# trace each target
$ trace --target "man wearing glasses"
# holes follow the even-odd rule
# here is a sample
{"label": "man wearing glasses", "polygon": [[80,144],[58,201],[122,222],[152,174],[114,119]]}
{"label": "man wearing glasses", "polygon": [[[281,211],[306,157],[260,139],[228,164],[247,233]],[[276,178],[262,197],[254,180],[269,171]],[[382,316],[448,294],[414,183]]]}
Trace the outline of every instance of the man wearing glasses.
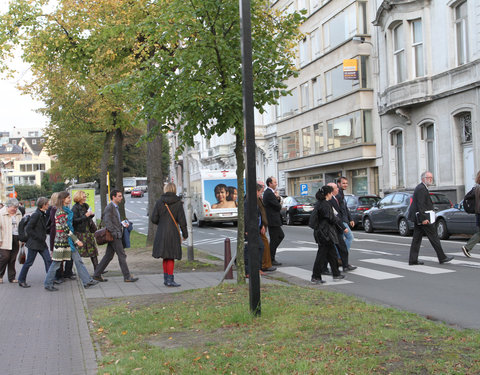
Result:
{"label": "man wearing glasses", "polygon": [[423,265],[424,263],[418,260],[418,257],[423,235],[425,234],[436,252],[440,264],[450,262],[454,256],[446,256],[442,248],[435,226],[431,217],[431,213],[434,213],[434,206],[429,193],[428,188],[433,182],[433,174],[428,171],[422,173],[421,178],[421,183],[417,185],[414,191],[409,211],[408,218],[415,223],[409,257],[409,265]]}

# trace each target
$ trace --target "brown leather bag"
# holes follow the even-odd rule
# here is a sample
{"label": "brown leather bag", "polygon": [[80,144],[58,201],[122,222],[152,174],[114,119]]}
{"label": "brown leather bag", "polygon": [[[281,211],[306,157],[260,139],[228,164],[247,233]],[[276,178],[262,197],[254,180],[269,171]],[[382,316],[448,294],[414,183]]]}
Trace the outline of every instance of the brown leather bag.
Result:
{"label": "brown leather bag", "polygon": [[109,242],[113,242],[113,237],[106,227],[104,228],[102,228],[96,231],[94,234],[95,239],[98,245],[103,245]]}

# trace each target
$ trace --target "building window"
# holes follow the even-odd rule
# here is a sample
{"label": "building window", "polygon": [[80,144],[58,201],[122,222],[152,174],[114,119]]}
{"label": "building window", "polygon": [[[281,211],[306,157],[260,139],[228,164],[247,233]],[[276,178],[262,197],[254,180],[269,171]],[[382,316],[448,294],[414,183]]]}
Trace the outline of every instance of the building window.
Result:
{"label": "building window", "polygon": [[434,173],[436,169],[435,167],[436,165],[435,160],[436,162],[435,147],[436,149],[435,142],[435,133],[434,124],[429,123],[429,124],[424,125],[422,129],[423,133],[423,138],[425,142],[426,165],[426,169]]}
{"label": "building window", "polygon": [[32,144],[35,145],[36,145],[37,141],[36,143],[36,139],[32,139]]}
{"label": "building window", "polygon": [[368,34],[368,28],[367,7],[367,3],[363,1],[359,1],[358,4],[358,9],[359,17],[358,15],[359,22],[358,29],[358,33],[363,34]]}
{"label": "building window", "polygon": [[309,85],[308,83],[309,82],[305,83],[300,86],[301,94],[301,111],[305,111],[309,109],[310,108],[309,97]]}
{"label": "building window", "polygon": [[13,145],[17,145],[17,141],[16,140],[12,140],[12,143]]}
{"label": "building window", "polygon": [[300,66],[304,66],[305,65],[309,62],[308,57],[308,46],[307,39],[306,37],[300,41],[299,51],[300,65]]}
{"label": "building window", "polygon": [[362,128],[361,111],[358,111],[327,122],[328,134],[328,149],[330,150],[352,145],[362,143]]}
{"label": "building window", "polygon": [[287,159],[299,157],[299,135],[297,131],[281,136],[280,139],[279,149],[281,158],[283,160],[287,160]]}
{"label": "building window", "polygon": [[345,9],[329,20],[323,25],[324,46],[325,52],[335,47],[357,34],[356,4],[353,4]]}
{"label": "building window", "polygon": [[311,44],[312,56],[312,60],[318,58],[321,54],[321,39],[320,28],[316,28],[318,29],[313,30],[310,35]]}
{"label": "building window", "polygon": [[323,99],[322,86],[322,81],[320,75],[312,80],[313,101],[313,106],[316,107],[322,104]]}
{"label": "building window", "polygon": [[404,29],[403,24],[400,24],[393,29],[393,39],[394,53],[393,51],[394,59],[394,66],[396,78],[396,82],[400,83],[406,80],[405,50]]}
{"label": "building window", "polygon": [[298,9],[301,10],[307,10],[308,12],[308,0],[299,0],[298,3]]}
{"label": "building window", "polygon": [[472,124],[471,113],[469,112],[464,112],[456,116],[459,125],[460,125],[461,129],[462,143],[472,143]]}
{"label": "building window", "polygon": [[391,133],[391,143],[393,148],[393,152],[395,160],[396,186],[399,187],[405,187],[404,178],[404,148],[403,131],[396,131]]}
{"label": "building window", "polygon": [[314,132],[315,148],[315,152],[318,153],[324,152],[324,140],[323,125],[321,124],[315,124],[314,127]]}
{"label": "building window", "polygon": [[359,82],[358,80],[344,80],[343,65],[340,65],[335,68],[325,73],[326,97],[327,102],[332,100],[338,97],[346,94],[352,92],[356,88],[358,88]]}
{"label": "building window", "polygon": [[413,66],[415,74],[415,77],[421,77],[425,75],[424,61],[423,42],[423,35],[422,20],[416,20],[411,22],[412,30],[412,46],[413,62]]}
{"label": "building window", "polygon": [[280,115],[281,117],[285,117],[293,115],[297,113],[298,111],[298,90],[299,89],[295,88],[291,90],[291,95],[283,96],[280,99]]}
{"label": "building window", "polygon": [[353,170],[352,173],[352,193],[356,195],[365,195],[369,193],[368,190],[368,176],[366,167],[361,169]]}
{"label": "building window", "polygon": [[467,1],[463,1],[454,8],[455,22],[456,49],[457,57],[457,65],[462,65],[468,62],[468,47],[467,18]]}
{"label": "building window", "polygon": [[303,146],[302,148],[303,156],[307,156],[312,154],[312,150],[311,131],[311,127],[307,127],[302,129],[302,140]]}

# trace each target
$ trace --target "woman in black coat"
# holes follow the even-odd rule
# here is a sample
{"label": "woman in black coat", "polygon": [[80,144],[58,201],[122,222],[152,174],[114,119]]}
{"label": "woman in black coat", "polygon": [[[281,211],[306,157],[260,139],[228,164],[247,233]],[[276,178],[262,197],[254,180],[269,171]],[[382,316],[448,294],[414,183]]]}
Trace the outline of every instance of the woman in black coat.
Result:
{"label": "woman in black coat", "polygon": [[180,226],[184,241],[188,236],[185,215],[181,198],[176,195],[176,187],[174,183],[168,183],[164,189],[164,193],[156,203],[152,214],[150,215],[152,223],[158,225],[154,241],[152,255],[155,258],[163,258],[164,280],[164,285],[171,287],[177,287],[181,285],[175,282],[173,272],[175,259],[182,260],[182,249],[181,244],[182,240],[178,226]]}
{"label": "woman in black coat", "polygon": [[338,241],[336,226],[343,225],[339,223],[328,200],[332,199],[333,193],[333,187],[326,185],[321,188],[316,194],[317,202],[312,215],[317,215],[315,219],[314,238],[318,245],[317,255],[314,263],[311,281],[316,284],[324,283],[321,274],[322,265],[324,264],[326,259],[330,265],[332,271],[333,279],[341,279],[345,277],[339,273],[335,245]]}

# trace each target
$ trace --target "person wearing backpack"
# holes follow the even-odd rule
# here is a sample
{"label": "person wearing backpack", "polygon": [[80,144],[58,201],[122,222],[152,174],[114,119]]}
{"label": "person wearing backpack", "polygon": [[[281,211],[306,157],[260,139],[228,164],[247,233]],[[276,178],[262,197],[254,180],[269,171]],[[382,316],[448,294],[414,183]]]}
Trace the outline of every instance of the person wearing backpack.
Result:
{"label": "person wearing backpack", "polygon": [[471,254],[470,253],[475,245],[480,241],[480,171],[478,171],[476,175],[475,182],[476,184],[474,192],[475,198],[475,209],[476,223],[477,231],[468,241],[463,247],[462,245],[462,250],[465,256],[470,258]]}
{"label": "person wearing backpack", "polygon": [[[28,253],[26,261],[21,270],[18,279],[19,286],[23,288],[28,288],[31,286],[25,282],[26,280],[29,269],[33,264],[36,258],[37,254],[40,254],[44,262],[46,271],[47,273],[52,261],[46,242],[47,230],[47,217],[46,212],[49,205],[49,198],[41,197],[38,198],[36,203],[37,207],[36,211],[31,215],[25,228],[26,240],[26,245],[28,249]],[[28,216],[24,216],[24,220]]]}

